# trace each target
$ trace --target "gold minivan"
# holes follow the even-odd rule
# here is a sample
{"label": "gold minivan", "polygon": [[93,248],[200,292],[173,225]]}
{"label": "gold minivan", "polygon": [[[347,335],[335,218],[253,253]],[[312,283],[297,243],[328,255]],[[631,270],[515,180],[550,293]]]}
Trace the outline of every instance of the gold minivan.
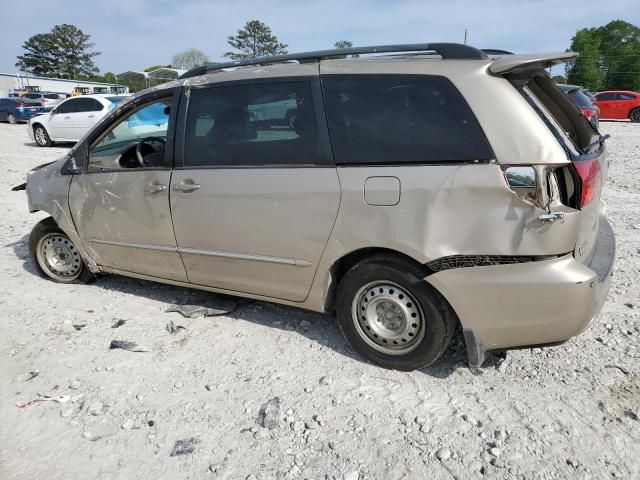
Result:
{"label": "gold minivan", "polygon": [[380,366],[402,370],[421,368],[435,361],[443,352],[458,324],[462,327],[471,367],[480,367],[487,350],[558,344],[582,332],[601,308],[609,286],[616,244],[600,198],[607,174],[605,138],[597,132],[543,69],[576,58],[572,52],[541,55],[492,55],[468,46],[453,44],[419,44],[322,51],[198,67],[175,81],[140,92],[114,109],[60,160],[29,172],[26,184],[30,212],[45,211],[51,216],[34,226],[29,242],[33,260],[42,276],[58,282],[86,282],[105,272],[281,303],[335,314],[341,331],[358,353]]}

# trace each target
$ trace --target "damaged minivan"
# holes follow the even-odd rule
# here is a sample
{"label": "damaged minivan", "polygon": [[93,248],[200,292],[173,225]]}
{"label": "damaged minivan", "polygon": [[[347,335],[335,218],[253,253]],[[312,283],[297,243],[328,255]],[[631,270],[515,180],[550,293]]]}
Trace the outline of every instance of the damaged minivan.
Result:
{"label": "damaged minivan", "polygon": [[577,54],[493,55],[459,44],[416,44],[321,51],[197,67],[175,81],[145,90],[117,106],[60,160],[30,171],[26,183],[29,212],[44,211],[51,216],[35,225],[29,243],[33,260],[41,276],[61,283],[86,282],[105,272],[274,302],[335,314],[340,330],[358,353],[379,366],[412,371],[430,364],[442,354],[459,324],[463,332],[471,368],[480,367],[486,351],[558,344],[582,332],[601,309],[608,290],[614,260],[615,242],[600,195],[607,179],[606,137],[599,134],[543,69],[573,59]]}

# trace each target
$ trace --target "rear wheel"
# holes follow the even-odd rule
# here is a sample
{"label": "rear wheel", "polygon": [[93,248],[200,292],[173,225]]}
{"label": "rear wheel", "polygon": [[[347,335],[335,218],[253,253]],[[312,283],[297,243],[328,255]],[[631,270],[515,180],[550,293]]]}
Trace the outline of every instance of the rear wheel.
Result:
{"label": "rear wheel", "polygon": [[17,121],[16,117],[12,114],[8,114],[7,118],[8,122],[12,125],[14,125],[18,122]]}
{"label": "rear wheel", "polygon": [[73,242],[57,225],[53,219],[49,217],[35,225],[30,235],[29,242],[29,248],[32,259],[40,276],[59,283],[88,283],[96,278],[87,267]]}
{"label": "rear wheel", "polygon": [[640,108],[636,108],[632,110],[629,115],[629,119],[633,122],[640,122]]}
{"label": "rear wheel", "polygon": [[52,142],[45,128],[39,124],[34,127],[34,137],[37,144],[42,147],[48,147],[52,145]]}
{"label": "rear wheel", "polygon": [[434,362],[446,348],[454,331],[455,315],[443,297],[423,280],[423,272],[413,263],[402,258],[386,255],[380,255],[359,263],[346,273],[339,285],[336,308],[340,329],[356,351],[369,360],[382,367],[406,371],[422,368]]}

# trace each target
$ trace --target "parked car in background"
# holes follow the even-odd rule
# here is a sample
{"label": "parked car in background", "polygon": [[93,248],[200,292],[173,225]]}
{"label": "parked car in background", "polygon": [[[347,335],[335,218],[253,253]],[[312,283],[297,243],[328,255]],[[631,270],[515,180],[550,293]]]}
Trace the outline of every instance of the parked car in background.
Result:
{"label": "parked car in background", "polygon": [[0,98],[0,121],[7,121],[11,124],[15,124],[19,122],[26,122],[36,115],[43,113],[45,109],[39,101],[18,97],[12,98]]}
{"label": "parked car in background", "polygon": [[597,101],[596,103],[600,109],[600,115],[602,119],[628,119],[634,122],[640,122],[640,94],[630,91],[604,91],[595,94]]}
{"label": "parked car in background", "polygon": [[100,271],[277,302],[335,314],[341,330],[357,352],[378,365],[399,370],[419,369],[437,360],[461,323],[471,367],[481,366],[485,351],[562,342],[584,331],[606,300],[614,258],[614,238],[600,197],[607,178],[606,137],[599,135],[544,70],[577,57],[573,52],[495,57],[463,44],[412,45],[412,51],[434,51],[441,56],[378,56],[374,58],[327,60],[328,55],[407,52],[407,45],[323,51],[194,68],[177,81],[145,90],[101,120],[63,159],[29,171],[26,184],[29,211],[52,215],[36,224],[28,242],[34,266],[42,276],[61,283],[88,282]]}
{"label": "parked car in background", "polygon": [[128,97],[127,95],[118,95],[114,96],[104,95],[84,95],[69,98],[61,102],[48,113],[34,117],[29,121],[28,130],[28,136],[40,146],[51,146],[55,141],[74,142],[78,140],[116,105]]}
{"label": "parked car in background", "polygon": [[583,116],[597,129],[599,125],[600,110],[592,99],[593,95],[588,92],[583,88],[575,85],[560,84],[557,86],[568,95],[572,101],[580,110]]}
{"label": "parked car in background", "polygon": [[48,92],[40,92],[38,93],[28,93],[24,94],[22,98],[28,98],[32,100],[36,100],[40,102],[48,111],[58,104],[63,100],[64,100],[65,96],[60,94]]}

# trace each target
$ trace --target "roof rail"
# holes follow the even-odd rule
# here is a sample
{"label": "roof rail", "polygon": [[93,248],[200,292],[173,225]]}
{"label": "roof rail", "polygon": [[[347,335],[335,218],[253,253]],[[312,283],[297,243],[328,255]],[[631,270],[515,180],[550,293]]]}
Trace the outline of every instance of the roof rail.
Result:
{"label": "roof rail", "polygon": [[507,54],[510,55],[514,54],[513,52],[499,49],[482,49],[482,51],[488,55],[503,55]]}
{"label": "roof rail", "polygon": [[381,53],[420,52],[430,51],[440,55],[444,59],[486,59],[487,55],[483,51],[467,45],[452,43],[420,43],[418,44],[409,44],[387,45],[356,47],[337,49],[331,49],[290,54],[270,56],[233,62],[229,62],[205,65],[193,68],[179,77],[182,79],[202,75],[208,72],[229,68],[244,66],[268,64],[295,61],[302,63],[315,63],[327,57]]}

